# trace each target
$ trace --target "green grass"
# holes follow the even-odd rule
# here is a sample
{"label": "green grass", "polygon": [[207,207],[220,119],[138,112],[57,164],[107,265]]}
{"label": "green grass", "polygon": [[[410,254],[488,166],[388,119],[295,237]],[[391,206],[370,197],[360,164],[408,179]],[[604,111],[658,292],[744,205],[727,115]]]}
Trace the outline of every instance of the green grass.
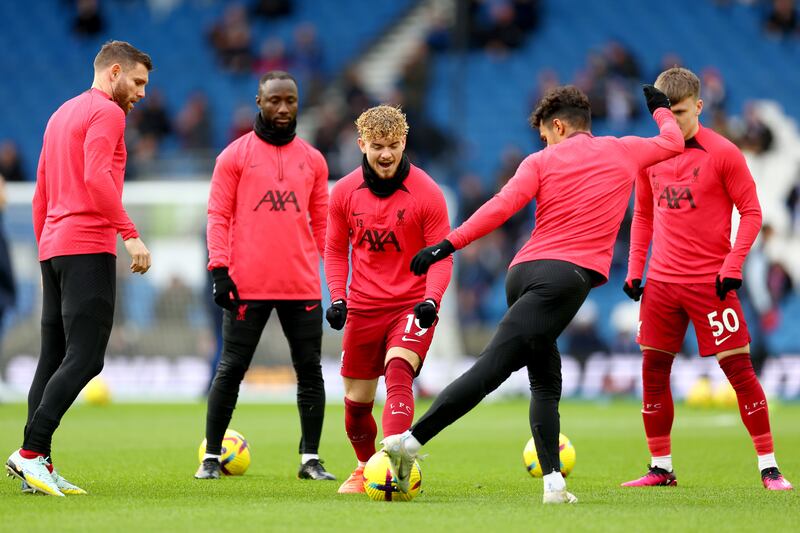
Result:
{"label": "green grass", "polygon": [[[577,466],[567,482],[581,502],[574,506],[542,506],[541,481],[532,479],[522,466],[521,451],[528,437],[526,401],[483,404],[425,446],[430,456],[423,464],[423,493],[411,503],[371,502],[363,495],[337,495],[338,483],[296,480],[298,424],[294,405],[241,405],[231,426],[248,437],[254,460],[246,476],[211,482],[191,479],[197,465],[196,451],[203,434],[205,405],[114,405],[106,407],[75,406],[66,416],[54,439],[55,463],[68,478],[89,490],[90,496],[64,498],[21,495],[17,481],[0,480],[0,531],[239,531],[450,531],[605,531],[796,530],[800,521],[800,499],[796,491],[770,494],[761,487],[751,444],[735,410],[696,410],[678,407],[673,438],[673,455],[680,484],[677,488],[621,489],[618,483],[642,474],[648,460],[637,403],[631,402],[604,404],[573,402],[562,405],[562,431],[570,437],[577,450]],[[780,466],[789,479],[800,484],[800,405],[773,405],[772,422]],[[328,406],[322,452],[327,467],[343,480],[354,466],[354,456],[344,435],[342,406]],[[26,412],[23,405],[0,405],[0,450],[9,453],[18,446]]]}

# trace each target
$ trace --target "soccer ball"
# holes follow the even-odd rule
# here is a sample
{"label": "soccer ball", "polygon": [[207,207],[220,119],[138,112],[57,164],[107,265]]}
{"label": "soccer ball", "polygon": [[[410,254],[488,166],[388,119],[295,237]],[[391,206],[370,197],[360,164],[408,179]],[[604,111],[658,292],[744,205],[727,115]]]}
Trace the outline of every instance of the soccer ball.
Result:
{"label": "soccer ball", "polygon": [[364,468],[364,485],[365,491],[369,498],[376,501],[409,501],[413,499],[419,494],[421,487],[421,472],[419,465],[415,460],[410,476],[410,488],[408,493],[404,493],[399,490],[396,479],[391,473],[389,456],[380,450],[370,458]]}
{"label": "soccer ball", "polygon": [[738,406],[737,396],[735,391],[729,382],[725,380],[716,387],[713,394],[713,401],[716,406],[729,408]]}
{"label": "soccer ball", "polygon": [[710,380],[706,377],[701,377],[692,385],[687,394],[685,400],[687,405],[693,407],[708,407],[712,404],[713,398],[713,392]]}
{"label": "soccer ball", "polygon": [[[564,434],[559,434],[559,447],[560,471],[564,477],[568,476],[575,466],[576,458],[576,452],[574,447],[568,438]],[[523,460],[526,467],[531,476],[536,477],[543,477],[543,473],[538,458],[535,446],[534,439],[530,438],[525,447],[523,453]]]}
{"label": "soccer ball", "polygon": [[87,384],[83,390],[83,397],[87,404],[98,406],[109,404],[111,399],[110,389],[106,382],[101,377],[96,376]]}
{"label": "soccer ball", "polygon": [[[227,429],[224,436],[222,444],[222,453],[220,459],[222,473],[226,475],[233,476],[243,475],[247,470],[250,464],[251,460],[250,450],[247,442],[243,435],[232,429]],[[203,439],[198,450],[198,459],[202,463],[206,450],[206,439]]]}

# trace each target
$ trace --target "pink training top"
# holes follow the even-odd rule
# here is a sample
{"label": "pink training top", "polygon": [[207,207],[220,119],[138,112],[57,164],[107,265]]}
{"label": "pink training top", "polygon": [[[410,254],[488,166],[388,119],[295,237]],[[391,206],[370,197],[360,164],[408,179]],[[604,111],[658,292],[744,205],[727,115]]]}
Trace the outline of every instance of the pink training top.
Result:
{"label": "pink training top", "polygon": [[[399,189],[387,197],[378,197],[367,187],[360,167],[337,182],[331,193],[325,256],[325,271],[332,301],[347,299],[349,309],[373,308],[382,306],[412,304],[430,298],[439,303],[449,283],[452,270],[452,257],[434,264],[425,276],[415,276],[410,270],[411,259],[423,247],[434,244],[444,239],[450,229],[446,203],[442,192],[433,180],[421,169],[412,165],[409,174]],[[352,276],[348,294],[346,289],[349,269],[348,254],[352,263]]]}
{"label": "pink training top", "polygon": [[669,109],[660,108],[653,114],[661,133],[654,138],[628,137],[593,137],[590,133],[579,132],[560,142],[528,156],[508,183],[459,227],[446,237],[458,250],[502,225],[511,215],[536,198],[535,227],[529,239],[512,261],[510,267],[523,262],[544,259],[568,261],[601,274],[607,281],[615,239],[628,204],[634,180],[641,169],[681,153],[684,145],[681,132]]}
{"label": "pink training top", "polygon": [[207,237],[209,256],[208,269],[227,267],[242,300],[317,300],[321,298],[319,262],[324,250],[328,201],[328,168],[322,154],[299,136],[283,146],[271,145],[251,131],[234,141],[218,155],[212,178],[208,207]]}
{"label": "pink training top", "polygon": [[34,231],[39,248],[39,260],[43,261],[57,256],[102,253],[116,254],[116,235],[121,233],[123,240],[138,237],[137,230],[125,211],[121,201],[127,153],[124,140],[125,112],[105,93],[97,89],[91,89],[64,103],[51,117],[46,127],[37,173],[37,180],[32,206]]}
{"label": "pink training top", "polygon": [[[636,201],[631,233],[628,279],[642,279],[648,250],[652,237],[653,248],[647,275],[648,279],[674,283],[713,283],[716,277],[742,279],[742,265],[761,227],[762,215],[753,178],[740,151],[729,141],[712,130],[700,126],[697,134],[686,142],[686,149],[681,155],[654,165],[640,173],[636,183]],[[742,216],[733,249],[730,242],[732,210],[734,204]]]}

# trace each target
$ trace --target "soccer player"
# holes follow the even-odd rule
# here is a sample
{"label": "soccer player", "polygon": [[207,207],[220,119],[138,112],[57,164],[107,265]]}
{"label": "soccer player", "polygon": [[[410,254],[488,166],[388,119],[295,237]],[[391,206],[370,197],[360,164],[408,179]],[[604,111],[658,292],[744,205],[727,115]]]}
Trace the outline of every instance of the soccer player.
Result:
{"label": "soccer player", "polygon": [[418,275],[471,242],[493,231],[531,200],[536,199],[536,225],[531,237],[512,260],[506,280],[506,295],[509,308],[475,365],[443,390],[427,413],[406,433],[384,439],[383,444],[403,492],[408,490],[408,478],[413,461],[422,445],[474,407],[518,369],[527,366],[531,388],[530,425],[544,476],[543,503],[572,503],[578,500],[568,492],[559,467],[559,419],[558,406],[561,394],[561,358],[555,341],[585,300],[591,288],[607,281],[615,238],[624,215],[636,175],[641,169],[682,152],[683,140],[665,95],[650,86],[644,87],[647,104],[660,128],[660,135],[653,138],[627,137],[593,137],[590,131],[590,105],[586,96],[574,86],[561,86],[546,93],[529,119],[547,147],[527,157],[505,187],[441,242],[421,250],[412,260],[411,270]]}
{"label": "soccer player", "polygon": [[[698,122],[704,104],[700,97],[700,82],[695,74],[684,68],[671,68],[661,73],[654,84],[669,97],[687,148],[681,155],[643,170],[637,179],[628,273],[623,291],[635,301],[641,298],[639,342],[643,355],[643,418],[648,447],[652,455],[649,473],[622,486],[675,486],[677,482],[672,466],[670,435],[674,414],[670,385],[670,374],[675,355],[680,350],[690,319],[695,328],[701,356],[715,356],[736,393],[742,419],[754,443],[763,485],[770,490],[788,490],[793,487],[781,474],[775,459],[766,398],[751,364],[748,331],[736,291],[742,284],[742,264],[761,227],[762,218],[754,181],[739,150],[729,141]],[[735,204],[742,217],[733,247],[730,241],[732,208]],[[653,244],[646,285],[641,286],[650,240]]]}
{"label": "soccer player", "polygon": [[8,473],[23,480],[23,490],[56,496],[87,493],[58,474],[50,457],[52,437],[62,418],[83,388],[103,368],[105,351],[113,323],[116,277],[116,235],[120,234],[132,259],[131,272],[143,274],[152,266],[150,254],[125,210],[121,200],[126,159],[124,135],[126,116],[138,101],[144,98],[152,63],[149,56],[126,42],[111,41],[104,44],[94,60],[94,79],[90,89],[67,101],[51,116],[44,134],[32,207],[34,228],[42,274],[43,293],[40,356],[28,397],[28,414],[22,447],[11,455],[6,464]]}
{"label": "soccer player", "polygon": [[328,168],[321,153],[295,134],[298,108],[298,88],[296,80],[284,71],[270,71],[260,78],[256,100],[258,109],[253,130],[234,141],[218,155],[211,183],[208,210],[207,239],[215,302],[224,309],[222,354],[208,397],[206,428],[207,449],[204,458],[194,477],[200,479],[219,479],[223,437],[235,408],[241,383],[272,310],[276,310],[289,345],[297,380],[297,399],[301,430],[299,479],[332,480],[336,477],[325,470],[318,455],[325,405],[325,391],[320,361],[322,318],[319,260],[324,252],[328,195]]}
{"label": "soccer player", "polygon": [[[325,268],[332,304],[325,315],[333,329],[344,329],[341,373],[345,391],[345,430],[357,456],[358,466],[339,489],[340,493],[364,492],[363,468],[375,451],[376,425],[372,412],[378,378],[384,376],[386,387],[386,402],[383,409],[382,426],[384,436],[403,433],[410,427],[414,414],[413,379],[418,375],[433,337],[440,303],[451,276],[452,258],[431,269],[426,277],[414,277],[407,268],[414,251],[443,239],[450,230],[447,209],[443,194],[431,177],[410,162],[404,152],[409,127],[404,114],[398,108],[382,105],[366,110],[357,120],[358,144],[364,155],[361,166],[337,182],[332,191],[325,254]],[[352,278],[347,291],[349,259],[352,264]]]}

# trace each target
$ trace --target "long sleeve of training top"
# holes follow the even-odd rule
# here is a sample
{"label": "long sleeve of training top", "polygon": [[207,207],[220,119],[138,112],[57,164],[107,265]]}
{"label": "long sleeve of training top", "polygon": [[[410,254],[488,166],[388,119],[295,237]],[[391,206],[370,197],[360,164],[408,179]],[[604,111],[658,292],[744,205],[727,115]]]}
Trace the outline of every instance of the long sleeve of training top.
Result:
{"label": "long sleeve of training top", "polygon": [[635,196],[634,211],[631,226],[628,272],[626,280],[642,279],[648,252],[653,233],[653,206],[652,189],[646,171],[642,170],[638,175],[635,186]]}
{"label": "long sleeve of training top", "polygon": [[327,168],[322,154],[298,136],[283,146],[271,145],[251,132],[233,142],[218,156],[212,177],[209,195],[207,237],[209,257],[208,268],[227,267],[241,298],[245,300],[315,300],[321,297],[319,270],[328,203]]}
{"label": "long sleeve of training top", "polygon": [[[422,248],[442,240],[449,231],[449,221],[444,195],[432,179],[420,169],[412,165],[408,175],[399,190],[385,198],[374,195],[367,187],[360,167],[337,182],[331,193],[325,260],[325,272],[332,301],[346,299],[350,308],[360,309],[390,306],[406,306],[430,298],[439,303],[449,283],[452,271],[452,257],[448,258],[429,270],[425,276],[415,276],[408,269],[412,258]],[[348,273],[352,279],[347,287]]]}
{"label": "long sleeve of training top", "polygon": [[528,156],[521,164],[516,173],[502,189],[448,236],[448,240],[458,249],[491,232],[532,199],[536,199],[536,225],[529,240],[516,255],[510,266],[538,259],[552,259],[568,261],[598,273],[607,279],[615,239],[627,206],[634,180],[640,169],[683,152],[683,136],[669,109],[659,109],[653,114],[661,133],[653,138],[627,137],[594,137],[586,132],[579,132],[560,142]]}
{"label": "long sleeve of training top", "polygon": [[124,141],[125,113],[108,95],[98,89],[91,89],[64,103],[51,117],[46,128],[37,173],[37,183],[33,203],[33,224],[39,247],[39,260],[45,260],[55,256],[99,253],[116,254],[116,236],[119,232],[124,240],[139,236],[121,202],[127,154]]}
{"label": "long sleeve of training top", "polygon": [[[716,276],[740,279],[742,265],[761,227],[762,216],[754,181],[738,148],[714,131],[701,126],[695,136],[687,141],[685,152],[679,156],[649,167],[637,181],[636,203],[632,228],[628,279],[641,278],[649,245],[652,239],[652,251],[647,275],[648,279],[674,283],[713,283]],[[734,246],[730,244],[732,211],[734,204],[740,212],[741,219]]]}

